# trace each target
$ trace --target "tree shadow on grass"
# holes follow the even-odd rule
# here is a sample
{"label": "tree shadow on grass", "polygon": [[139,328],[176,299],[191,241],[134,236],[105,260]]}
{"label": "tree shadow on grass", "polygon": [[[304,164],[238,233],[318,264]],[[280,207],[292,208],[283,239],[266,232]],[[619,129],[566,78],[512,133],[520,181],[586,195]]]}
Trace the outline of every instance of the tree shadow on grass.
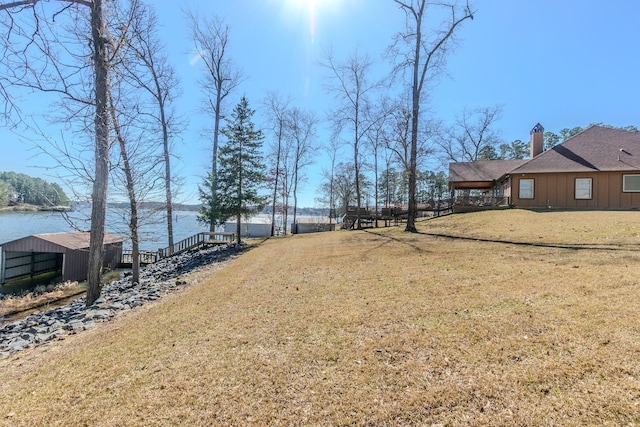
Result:
{"label": "tree shadow on grass", "polygon": [[[410,247],[421,253],[429,253],[432,251],[427,250],[423,247],[414,244],[406,240],[373,231],[368,229],[362,231],[388,240],[382,244],[378,247],[382,247],[391,241],[394,241]],[[421,233],[414,233],[415,235],[419,235]]]}
{"label": "tree shadow on grass", "polygon": [[418,232],[416,234],[455,240],[461,240],[503,244],[520,246],[537,247],[561,249],[578,250],[617,251],[640,251],[640,244],[605,244],[555,243],[533,242],[523,242],[475,237],[469,237],[437,233]]}

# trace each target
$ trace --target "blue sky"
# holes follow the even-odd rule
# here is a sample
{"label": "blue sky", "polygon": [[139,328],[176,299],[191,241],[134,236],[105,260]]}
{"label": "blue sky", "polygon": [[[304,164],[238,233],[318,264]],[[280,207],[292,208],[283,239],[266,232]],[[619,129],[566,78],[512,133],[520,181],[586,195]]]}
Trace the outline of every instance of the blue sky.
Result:
{"label": "blue sky", "polygon": [[[446,71],[430,94],[429,113],[449,124],[463,109],[502,105],[504,114],[496,126],[505,142],[528,139],[531,128],[539,121],[549,132],[599,122],[619,126],[640,125],[640,78],[640,28],[637,24],[640,2],[625,0],[598,1],[590,0],[474,0],[475,20],[466,22],[458,34],[461,44],[449,55]],[[381,55],[396,33],[403,28],[404,16],[392,0],[206,0],[172,1],[164,0],[155,2],[164,40],[181,80],[183,95],[176,106],[189,121],[187,129],[176,142],[177,162],[174,167],[186,180],[180,196],[185,202],[197,202],[197,185],[206,172],[211,143],[201,135],[209,120],[197,112],[199,69],[192,64],[191,45],[182,10],[187,7],[200,13],[221,18],[231,26],[231,55],[248,77],[231,98],[231,106],[244,94],[256,110],[269,90],[293,98],[294,105],[315,112],[323,122],[333,99],[324,89],[326,73],[317,63],[326,49],[332,48],[338,60],[345,58],[356,49],[380,61],[377,71],[381,76],[389,69]],[[36,166],[50,164],[50,160],[29,150],[30,135],[23,133],[18,136],[0,128],[3,149],[0,158],[0,171],[11,170],[46,178],[51,174]],[[322,168],[327,166],[327,157],[320,151],[316,164],[307,170],[308,179],[300,191],[300,206],[313,206]],[[319,129],[320,143],[328,136],[324,122]],[[255,118],[258,126],[263,126],[262,118],[258,112]]]}

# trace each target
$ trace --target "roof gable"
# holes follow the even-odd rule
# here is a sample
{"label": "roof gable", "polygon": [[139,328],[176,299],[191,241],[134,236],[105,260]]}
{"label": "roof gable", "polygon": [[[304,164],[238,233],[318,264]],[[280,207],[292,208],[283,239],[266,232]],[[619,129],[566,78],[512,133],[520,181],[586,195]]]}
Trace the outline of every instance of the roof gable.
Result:
{"label": "roof gable", "polygon": [[512,173],[541,173],[574,172],[621,171],[640,170],[640,133],[598,126],[594,125],[539,155],[513,170]]}

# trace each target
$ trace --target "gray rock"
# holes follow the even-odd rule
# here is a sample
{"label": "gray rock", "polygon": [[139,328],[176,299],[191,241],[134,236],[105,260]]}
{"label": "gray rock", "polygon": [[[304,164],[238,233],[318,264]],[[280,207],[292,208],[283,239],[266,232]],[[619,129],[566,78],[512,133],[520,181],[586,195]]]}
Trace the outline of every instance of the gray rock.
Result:
{"label": "gray rock", "polygon": [[8,348],[10,352],[15,352],[23,350],[30,347],[33,343],[33,341],[31,340],[26,340],[19,338],[17,339],[11,340],[8,344]]}

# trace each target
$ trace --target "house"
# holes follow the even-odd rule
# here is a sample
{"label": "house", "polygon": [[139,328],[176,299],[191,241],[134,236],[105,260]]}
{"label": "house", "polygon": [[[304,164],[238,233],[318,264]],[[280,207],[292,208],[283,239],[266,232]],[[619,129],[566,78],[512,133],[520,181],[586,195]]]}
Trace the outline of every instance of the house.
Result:
{"label": "house", "polygon": [[[88,272],[88,253],[90,232],[68,232],[62,233],[37,234],[1,244],[0,284],[12,279],[26,278],[50,272],[58,272],[64,281],[81,281],[86,280]],[[117,267],[122,256],[123,238],[109,233],[105,233],[104,240],[104,267],[113,269]]]}
{"label": "house", "polygon": [[525,208],[638,209],[640,209],[640,133],[594,125],[548,150],[543,152],[544,128],[538,123],[531,131],[530,159],[517,161],[481,161],[450,164],[450,189],[460,211],[464,211],[464,195],[473,190],[481,194],[486,205],[494,207],[508,205]]}

